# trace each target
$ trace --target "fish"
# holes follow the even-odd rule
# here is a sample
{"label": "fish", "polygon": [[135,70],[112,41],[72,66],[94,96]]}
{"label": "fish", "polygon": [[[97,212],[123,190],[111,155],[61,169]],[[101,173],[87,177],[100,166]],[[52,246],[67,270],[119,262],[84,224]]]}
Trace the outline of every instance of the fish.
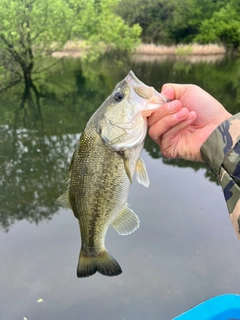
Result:
{"label": "fish", "polygon": [[149,180],[144,161],[140,158],[148,128],[147,117],[168,100],[152,87],[148,86],[139,80],[131,70],[126,77],[116,85],[112,93],[95,112],[88,121],[72,156],[66,192],[57,199],[57,203],[72,210],[79,223],[81,239],[81,247],[77,269],[78,278],[88,277],[98,272],[103,275],[114,276],[121,274],[122,270],[119,264],[105,248],[105,236],[110,225],[121,235],[129,235],[139,227],[140,220],[127,203],[130,185],[136,172],[136,180],[145,187],[149,187]]}

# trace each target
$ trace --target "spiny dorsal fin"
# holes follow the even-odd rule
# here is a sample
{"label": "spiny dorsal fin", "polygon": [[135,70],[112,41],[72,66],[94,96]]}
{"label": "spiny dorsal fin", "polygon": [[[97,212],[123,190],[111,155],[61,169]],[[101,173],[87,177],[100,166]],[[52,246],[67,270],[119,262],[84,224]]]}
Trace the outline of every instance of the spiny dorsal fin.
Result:
{"label": "spiny dorsal fin", "polygon": [[136,164],[136,178],[138,182],[146,187],[148,187],[150,183],[147,172],[146,167],[144,161],[140,158],[139,158]]}
{"label": "spiny dorsal fin", "polygon": [[76,152],[77,149],[75,149],[72,155],[69,168],[68,177],[66,180],[67,188],[66,192],[60,196],[60,197],[56,199],[56,203],[61,206],[64,207],[68,208],[72,210],[72,209],[69,197],[69,192],[71,176],[73,164],[74,163],[74,159]]}
{"label": "spiny dorsal fin", "polygon": [[69,173],[71,173],[74,161],[75,153],[76,153],[76,149],[75,149],[72,155],[69,167]]}
{"label": "spiny dorsal fin", "polygon": [[69,196],[69,192],[68,189],[65,193],[58,198],[57,197],[56,203],[61,206],[64,207],[66,207],[72,210],[72,208],[70,202]]}
{"label": "spiny dorsal fin", "polygon": [[140,221],[137,216],[130,208],[128,204],[126,204],[124,208],[112,224],[112,225],[115,229],[120,235],[127,235],[133,232],[139,227],[140,223]]}

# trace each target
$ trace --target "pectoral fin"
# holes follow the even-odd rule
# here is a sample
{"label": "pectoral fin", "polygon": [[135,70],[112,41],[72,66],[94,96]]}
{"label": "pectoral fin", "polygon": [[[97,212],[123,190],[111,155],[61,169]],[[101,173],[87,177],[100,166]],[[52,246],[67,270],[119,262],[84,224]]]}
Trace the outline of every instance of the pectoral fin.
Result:
{"label": "pectoral fin", "polygon": [[127,235],[133,232],[139,227],[140,223],[140,221],[137,216],[130,208],[127,203],[124,208],[112,224],[112,225],[115,229],[120,235]]}
{"label": "pectoral fin", "polygon": [[147,172],[144,161],[140,158],[139,158],[136,164],[136,178],[138,182],[146,187],[148,187],[150,183]]}
{"label": "pectoral fin", "polygon": [[119,153],[123,159],[124,167],[127,175],[130,181],[131,184],[132,182],[132,178],[130,170],[129,160],[124,152],[125,151],[123,151],[119,152]]}

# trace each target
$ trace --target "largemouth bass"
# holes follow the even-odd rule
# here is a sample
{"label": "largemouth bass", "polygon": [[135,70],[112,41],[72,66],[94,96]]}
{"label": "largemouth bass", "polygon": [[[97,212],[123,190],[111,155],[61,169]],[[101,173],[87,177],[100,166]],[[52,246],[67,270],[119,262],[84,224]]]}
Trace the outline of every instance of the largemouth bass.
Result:
{"label": "largemouth bass", "polygon": [[119,275],[122,271],[120,266],[114,258],[107,252],[104,242],[106,233],[110,225],[121,235],[127,235],[135,231],[139,226],[139,220],[137,216],[130,208],[127,201],[130,186],[135,172],[137,181],[147,187],[150,184],[144,162],[140,157],[147,131],[147,117],[157,108],[166,102],[165,98],[153,88],[144,84],[130,71],[126,78],[117,84],[113,92],[96,111],[87,123],[72,157],[69,172],[69,177],[67,191],[56,200],[59,204],[70,208],[79,222],[81,238],[81,247],[77,269],[77,277],[88,277],[99,271],[102,275],[112,276]]}

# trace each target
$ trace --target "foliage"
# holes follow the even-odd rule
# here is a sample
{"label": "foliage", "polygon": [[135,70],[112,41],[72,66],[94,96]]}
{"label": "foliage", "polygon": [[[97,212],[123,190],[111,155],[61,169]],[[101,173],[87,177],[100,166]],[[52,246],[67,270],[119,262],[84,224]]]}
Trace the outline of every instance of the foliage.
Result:
{"label": "foliage", "polygon": [[213,12],[218,10],[225,4],[227,0],[217,0],[213,1],[205,0],[153,0],[149,1],[141,0],[132,0],[131,2],[127,0],[121,0],[119,5],[118,12],[130,25],[137,23],[142,27],[142,40],[145,42],[150,42],[166,44],[175,43],[187,43],[191,42],[196,34],[198,33],[202,20],[211,18]]}
{"label": "foliage", "polygon": [[118,9],[119,14],[131,25],[138,22],[142,29],[142,40],[147,43],[151,42],[155,43],[168,44],[190,43],[195,41],[202,43],[221,42],[229,50],[235,50],[239,47],[240,39],[240,4],[238,0],[180,0],[154,0],[150,1],[140,0],[133,0],[130,2],[127,0],[121,0]]}
{"label": "foliage", "polygon": [[131,25],[137,23],[141,26],[142,30],[142,40],[145,42],[152,42],[156,43],[160,41],[162,43],[167,43],[172,41],[171,36],[170,29],[170,25],[174,10],[175,6],[175,1],[163,0],[154,0],[150,1],[140,0],[134,0],[130,1],[126,0],[121,0],[118,7],[117,12]]}
{"label": "foliage", "polygon": [[221,42],[225,45],[227,49],[233,51],[237,50],[240,45],[240,20],[239,11],[232,3],[228,3],[225,7],[221,8],[218,12],[214,12],[214,13],[211,19],[203,21],[201,26],[199,35],[196,36],[195,40],[202,43],[217,42]]}
{"label": "foliage", "polygon": [[199,32],[199,28],[203,19],[207,19],[211,17],[212,13],[217,9],[219,5],[219,1],[213,2],[215,1],[203,0],[183,0],[181,1],[175,1],[175,7],[171,27],[171,32],[176,43],[188,43],[192,41],[195,35]]}
{"label": "foliage", "polygon": [[[89,46],[101,42],[112,45],[119,50],[125,50],[129,51],[133,46],[137,44],[141,30],[138,24],[130,27],[125,23],[123,19],[113,13],[114,7],[117,1],[111,0],[49,0],[1,0],[0,21],[1,21],[0,36],[0,42],[1,50],[0,63],[15,73],[19,74],[23,73],[26,79],[27,79],[34,69],[38,72],[42,71],[41,64],[36,62],[44,56],[50,55],[55,51],[61,49],[67,40],[78,38],[82,40],[87,40]],[[94,50],[88,51],[97,58],[99,51],[95,46]]]}
{"label": "foliage", "polygon": [[191,46],[187,46],[183,47],[184,46],[178,46],[176,49],[176,55],[179,56],[184,56],[188,55],[192,53],[193,49]]}

